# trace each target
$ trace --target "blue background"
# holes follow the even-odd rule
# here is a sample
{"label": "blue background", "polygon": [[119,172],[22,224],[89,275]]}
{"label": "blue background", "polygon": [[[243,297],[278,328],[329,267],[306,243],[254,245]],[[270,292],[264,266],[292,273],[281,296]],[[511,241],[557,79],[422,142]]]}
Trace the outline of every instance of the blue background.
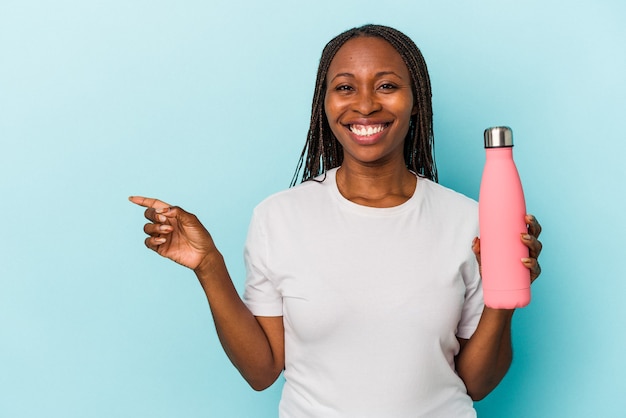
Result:
{"label": "blue background", "polygon": [[143,212],[125,199],[133,193],[154,196],[196,212],[215,237],[240,291],[243,280],[242,248],[252,207],[269,194],[288,187],[305,138],[316,68],[323,45],[333,36],[350,27],[372,22],[394,26],[412,37],[426,56],[433,83],[437,159],[441,183],[476,198],[484,159],[482,132],[488,126],[506,124],[514,127],[516,160],[525,187],[528,207],[544,225],[541,279],[533,285],[534,301],[514,316],[515,360],[507,377],[487,399],[476,404],[480,417],[622,417],[626,409],[625,302],[625,138],[623,124],[626,107],[626,3],[618,0],[435,1],[247,1],[1,0],[0,5],[0,237],[0,417],[275,417],[281,383],[262,393],[251,391],[225,357],[217,340],[206,300],[193,274],[143,248]]}

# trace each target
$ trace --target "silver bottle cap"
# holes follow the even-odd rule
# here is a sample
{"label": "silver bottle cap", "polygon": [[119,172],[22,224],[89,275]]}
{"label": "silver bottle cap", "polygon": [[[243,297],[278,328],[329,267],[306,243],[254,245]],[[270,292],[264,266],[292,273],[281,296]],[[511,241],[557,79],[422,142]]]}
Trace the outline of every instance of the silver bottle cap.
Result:
{"label": "silver bottle cap", "polygon": [[489,128],[484,131],[484,144],[485,148],[512,147],[513,145],[513,139],[512,132],[511,128],[504,126],[494,127]]}

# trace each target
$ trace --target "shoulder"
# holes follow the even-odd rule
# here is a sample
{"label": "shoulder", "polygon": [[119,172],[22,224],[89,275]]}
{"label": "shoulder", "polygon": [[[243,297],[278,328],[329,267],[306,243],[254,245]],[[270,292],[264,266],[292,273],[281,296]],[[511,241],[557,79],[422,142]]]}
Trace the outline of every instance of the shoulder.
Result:
{"label": "shoulder", "polygon": [[448,207],[457,211],[466,211],[473,212],[477,211],[478,207],[477,201],[454,190],[425,178],[420,178],[419,180],[422,184],[425,198],[434,204],[444,207]]}
{"label": "shoulder", "polygon": [[334,178],[334,173],[330,173],[326,176],[322,175],[314,180],[309,180],[288,189],[272,194],[259,203],[254,209],[255,215],[271,214],[274,217],[279,214],[285,215],[290,214],[313,211],[330,204],[333,198]]}
{"label": "shoulder", "polygon": [[478,203],[474,200],[456,191],[434,182],[424,179],[419,179],[422,183],[422,210],[430,215],[433,223],[440,226],[446,230],[453,231],[458,235],[467,234],[474,236],[478,235]]}

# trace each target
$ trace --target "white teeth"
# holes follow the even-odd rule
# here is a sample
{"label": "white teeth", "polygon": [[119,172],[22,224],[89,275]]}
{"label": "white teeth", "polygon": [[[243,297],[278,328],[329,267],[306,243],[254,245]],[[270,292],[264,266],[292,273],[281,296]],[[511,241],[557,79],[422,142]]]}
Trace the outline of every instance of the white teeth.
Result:
{"label": "white teeth", "polygon": [[385,129],[384,123],[379,125],[350,125],[350,130],[357,135],[362,136],[370,136],[378,133]]}

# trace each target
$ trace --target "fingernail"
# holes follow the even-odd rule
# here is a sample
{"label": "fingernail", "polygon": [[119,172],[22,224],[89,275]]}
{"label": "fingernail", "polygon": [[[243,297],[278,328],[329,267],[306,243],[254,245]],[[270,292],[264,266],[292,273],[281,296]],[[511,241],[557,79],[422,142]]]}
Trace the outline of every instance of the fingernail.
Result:
{"label": "fingernail", "polygon": [[522,263],[526,264],[530,262],[532,260],[529,258],[521,258]]}
{"label": "fingernail", "polygon": [[524,240],[530,240],[531,238],[532,237],[528,234],[523,234],[522,237]]}
{"label": "fingernail", "polygon": [[158,237],[160,238],[156,238],[155,241],[156,244],[162,244],[166,242],[166,238]]}
{"label": "fingernail", "polygon": [[168,218],[163,215],[157,215],[157,217],[156,217],[159,222],[165,222],[167,219]]}
{"label": "fingernail", "polygon": [[168,225],[160,225],[159,227],[159,231],[164,232],[169,232],[171,229],[172,228]]}

